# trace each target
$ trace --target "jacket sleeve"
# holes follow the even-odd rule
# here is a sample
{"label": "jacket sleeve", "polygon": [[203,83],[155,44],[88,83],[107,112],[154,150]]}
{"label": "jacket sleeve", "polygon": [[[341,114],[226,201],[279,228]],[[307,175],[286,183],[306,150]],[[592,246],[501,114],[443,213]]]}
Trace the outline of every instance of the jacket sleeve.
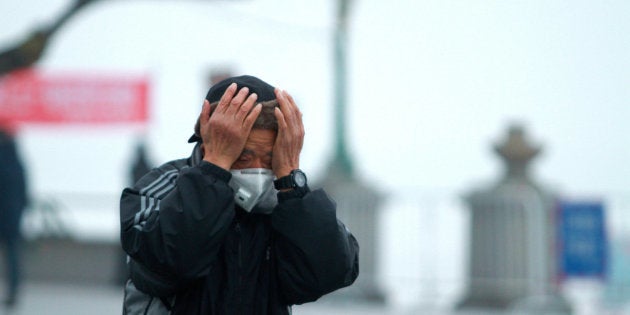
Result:
{"label": "jacket sleeve", "polygon": [[336,216],[336,205],[322,189],[307,193],[303,198],[293,198],[281,202],[272,214],[272,225],[276,232],[275,251],[277,258],[277,268],[280,290],[283,297],[288,304],[300,304],[316,300],[323,295],[343,287],[351,285],[358,276],[359,268],[358,256],[359,246],[355,238]]}
{"label": "jacket sleeve", "polygon": [[120,205],[122,247],[131,258],[130,265],[131,279],[140,290],[155,296],[167,296],[171,295],[189,283],[208,274],[217,260],[217,255],[221,244],[234,215],[233,191],[227,184],[231,177],[230,173],[210,163],[204,162],[197,166],[178,169],[171,163],[152,171],[141,179],[134,187],[125,189],[122,193]]}

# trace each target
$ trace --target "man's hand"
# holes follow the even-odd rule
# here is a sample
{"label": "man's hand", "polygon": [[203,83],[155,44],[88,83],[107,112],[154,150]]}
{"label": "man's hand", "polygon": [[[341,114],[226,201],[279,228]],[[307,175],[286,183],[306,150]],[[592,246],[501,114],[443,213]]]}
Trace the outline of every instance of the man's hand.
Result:
{"label": "man's hand", "polygon": [[288,175],[293,170],[299,168],[299,160],[305,133],[301,113],[292,97],[285,91],[275,88],[276,98],[279,104],[274,113],[278,122],[278,132],[273,149],[272,168],[275,175],[278,178]]}
{"label": "man's hand", "polygon": [[204,160],[223,168],[229,170],[241,153],[255,121],[260,113],[262,106],[259,104],[252,108],[257,99],[256,93],[248,96],[249,90],[246,86],[236,93],[237,89],[237,85],[233,82],[226,90],[211,116],[209,101],[205,100],[200,118],[200,131],[203,144]]}

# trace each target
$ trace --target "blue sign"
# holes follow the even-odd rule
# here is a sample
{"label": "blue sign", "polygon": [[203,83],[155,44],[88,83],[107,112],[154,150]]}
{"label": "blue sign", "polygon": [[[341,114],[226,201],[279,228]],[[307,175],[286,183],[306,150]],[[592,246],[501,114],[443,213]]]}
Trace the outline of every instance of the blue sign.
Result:
{"label": "blue sign", "polygon": [[568,277],[572,276],[587,277],[605,277],[607,261],[607,241],[605,227],[604,206],[599,202],[572,202],[562,201],[559,205],[559,242],[560,252],[559,259],[561,275]]}

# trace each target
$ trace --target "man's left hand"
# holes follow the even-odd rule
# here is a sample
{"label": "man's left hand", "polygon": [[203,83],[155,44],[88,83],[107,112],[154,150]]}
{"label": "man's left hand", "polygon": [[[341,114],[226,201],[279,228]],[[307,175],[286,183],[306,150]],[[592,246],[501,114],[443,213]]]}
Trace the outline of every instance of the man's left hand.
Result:
{"label": "man's left hand", "polygon": [[278,178],[289,175],[292,170],[299,168],[299,160],[305,133],[302,119],[302,115],[293,98],[286,91],[276,88],[275,93],[279,106],[275,110],[275,115],[278,122],[278,131],[275,143],[273,149],[272,168],[276,177]]}

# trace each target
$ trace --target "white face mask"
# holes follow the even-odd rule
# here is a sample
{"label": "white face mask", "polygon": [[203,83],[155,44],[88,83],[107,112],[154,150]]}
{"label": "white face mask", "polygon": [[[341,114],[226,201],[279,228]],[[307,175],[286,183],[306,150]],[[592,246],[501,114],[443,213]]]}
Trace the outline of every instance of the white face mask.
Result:
{"label": "white face mask", "polygon": [[277,191],[273,186],[274,176],[272,170],[261,168],[248,168],[250,169],[231,170],[232,176],[229,185],[235,192],[235,203],[248,212],[262,213],[269,214],[277,204]]}

